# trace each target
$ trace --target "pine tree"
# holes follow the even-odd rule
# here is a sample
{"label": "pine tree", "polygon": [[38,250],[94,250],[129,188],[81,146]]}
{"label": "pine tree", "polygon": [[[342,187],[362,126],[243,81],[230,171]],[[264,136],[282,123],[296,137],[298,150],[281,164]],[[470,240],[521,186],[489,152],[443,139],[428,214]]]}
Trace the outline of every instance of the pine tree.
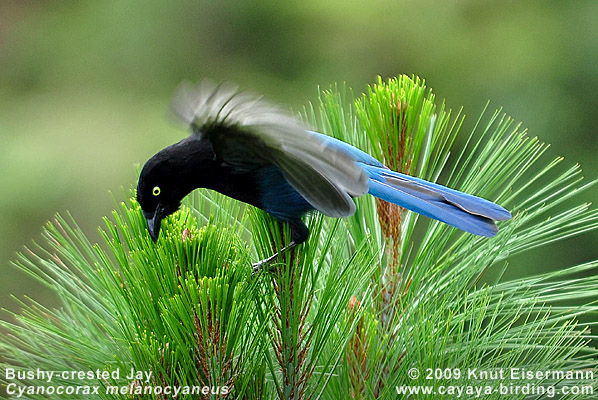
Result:
{"label": "pine tree", "polygon": [[[42,243],[18,255],[15,265],[54,290],[63,306],[50,310],[32,299],[22,303],[22,311],[13,315],[17,323],[1,321],[5,333],[0,348],[5,358],[0,375],[6,391],[78,389],[80,394],[48,397],[113,399],[174,397],[174,388],[181,390],[176,398],[245,399],[443,399],[451,396],[439,393],[407,395],[403,390],[419,386],[490,387],[478,398],[540,398],[498,391],[526,384],[548,387],[578,386],[586,391],[561,398],[596,398],[596,379],[549,376],[518,380],[510,376],[485,376],[466,372],[523,369],[531,371],[582,371],[596,373],[597,350],[591,330],[596,323],[597,261],[516,279],[503,279],[505,269],[522,267],[511,263],[514,255],[598,228],[598,213],[577,200],[578,194],[595,182],[583,183],[580,166],[563,167],[563,158],[545,161],[547,145],[532,137],[499,111],[481,116],[468,136],[461,133],[464,116],[446,109],[418,77],[401,76],[371,85],[366,93],[354,97],[350,90],[334,87],[321,93],[318,104],[307,106],[302,117],[320,131],[362,148],[395,170],[408,173],[490,199],[510,209],[514,218],[501,223],[498,235],[491,239],[474,236],[369,196],[359,197],[355,216],[337,221],[315,214],[306,217],[311,233],[309,241],[281,257],[271,270],[251,275],[251,262],[266,257],[287,244],[290,232],[264,212],[209,191],[194,191],[180,211],[165,220],[161,237],[156,245],[151,241],[133,191],[104,222],[102,244],[92,244],[71,216],[58,217],[44,228]],[[13,372],[36,371],[82,371],[85,376],[62,374],[45,383],[31,376],[12,377]],[[132,370],[152,373],[149,379],[125,377]],[[39,399],[49,396],[25,393],[24,398]],[[97,388],[98,394],[83,394],[85,388]],[[487,279],[489,270],[498,278]]]}

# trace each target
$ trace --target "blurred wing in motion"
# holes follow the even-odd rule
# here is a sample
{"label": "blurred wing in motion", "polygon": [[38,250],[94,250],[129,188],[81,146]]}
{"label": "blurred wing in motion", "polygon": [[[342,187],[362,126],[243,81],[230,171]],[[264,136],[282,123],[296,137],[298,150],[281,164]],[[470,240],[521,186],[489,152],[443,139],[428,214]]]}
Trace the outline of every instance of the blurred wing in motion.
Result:
{"label": "blurred wing in motion", "polygon": [[171,106],[176,117],[192,127],[193,134],[210,141],[218,158],[241,172],[273,163],[281,170],[285,178],[315,209],[330,217],[344,217],[355,213],[355,205],[351,197],[360,196],[368,192],[368,174],[355,161],[354,157],[341,146],[336,145],[307,130],[298,120],[278,107],[249,92],[239,91],[236,86],[224,84],[217,85],[209,81],[202,81],[194,86],[188,83],[181,84],[175,94]]}

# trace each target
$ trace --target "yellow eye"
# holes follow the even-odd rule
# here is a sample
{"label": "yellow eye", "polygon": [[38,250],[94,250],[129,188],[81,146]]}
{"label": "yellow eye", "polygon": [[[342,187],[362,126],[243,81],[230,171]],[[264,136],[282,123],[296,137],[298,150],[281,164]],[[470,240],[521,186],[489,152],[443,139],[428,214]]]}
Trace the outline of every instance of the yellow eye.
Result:
{"label": "yellow eye", "polygon": [[160,187],[159,186],[155,186],[152,191],[152,193],[155,197],[156,196],[160,195],[161,191]]}

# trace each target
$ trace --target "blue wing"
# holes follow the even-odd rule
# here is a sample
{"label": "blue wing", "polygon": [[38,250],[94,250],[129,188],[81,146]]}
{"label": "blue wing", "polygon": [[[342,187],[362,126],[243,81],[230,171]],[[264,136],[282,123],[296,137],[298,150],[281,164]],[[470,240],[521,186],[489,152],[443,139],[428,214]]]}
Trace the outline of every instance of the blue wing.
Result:
{"label": "blue wing", "polygon": [[338,139],[316,132],[310,132],[321,140],[324,145],[327,146],[336,151],[341,151],[347,154],[355,160],[358,163],[384,168],[388,168],[381,163],[373,157],[365,152]]}
{"label": "blue wing", "polygon": [[313,132],[327,145],[337,150],[343,150],[352,157],[360,167],[369,174],[369,194],[416,212],[423,215],[440,221],[470,233],[483,236],[494,236],[498,230],[494,221],[508,220],[512,215],[504,208],[488,200],[461,192],[444,186],[390,170],[370,155],[346,143],[328,136]]}

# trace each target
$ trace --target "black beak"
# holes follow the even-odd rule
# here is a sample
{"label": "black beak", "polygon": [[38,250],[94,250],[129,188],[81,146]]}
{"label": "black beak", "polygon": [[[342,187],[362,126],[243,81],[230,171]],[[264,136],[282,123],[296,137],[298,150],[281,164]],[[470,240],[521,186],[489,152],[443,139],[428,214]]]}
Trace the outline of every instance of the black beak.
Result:
{"label": "black beak", "polygon": [[162,215],[162,207],[158,205],[154,211],[153,215],[144,213],[145,217],[146,217],[148,229],[150,236],[155,243],[159,236],[160,229],[161,225]]}

